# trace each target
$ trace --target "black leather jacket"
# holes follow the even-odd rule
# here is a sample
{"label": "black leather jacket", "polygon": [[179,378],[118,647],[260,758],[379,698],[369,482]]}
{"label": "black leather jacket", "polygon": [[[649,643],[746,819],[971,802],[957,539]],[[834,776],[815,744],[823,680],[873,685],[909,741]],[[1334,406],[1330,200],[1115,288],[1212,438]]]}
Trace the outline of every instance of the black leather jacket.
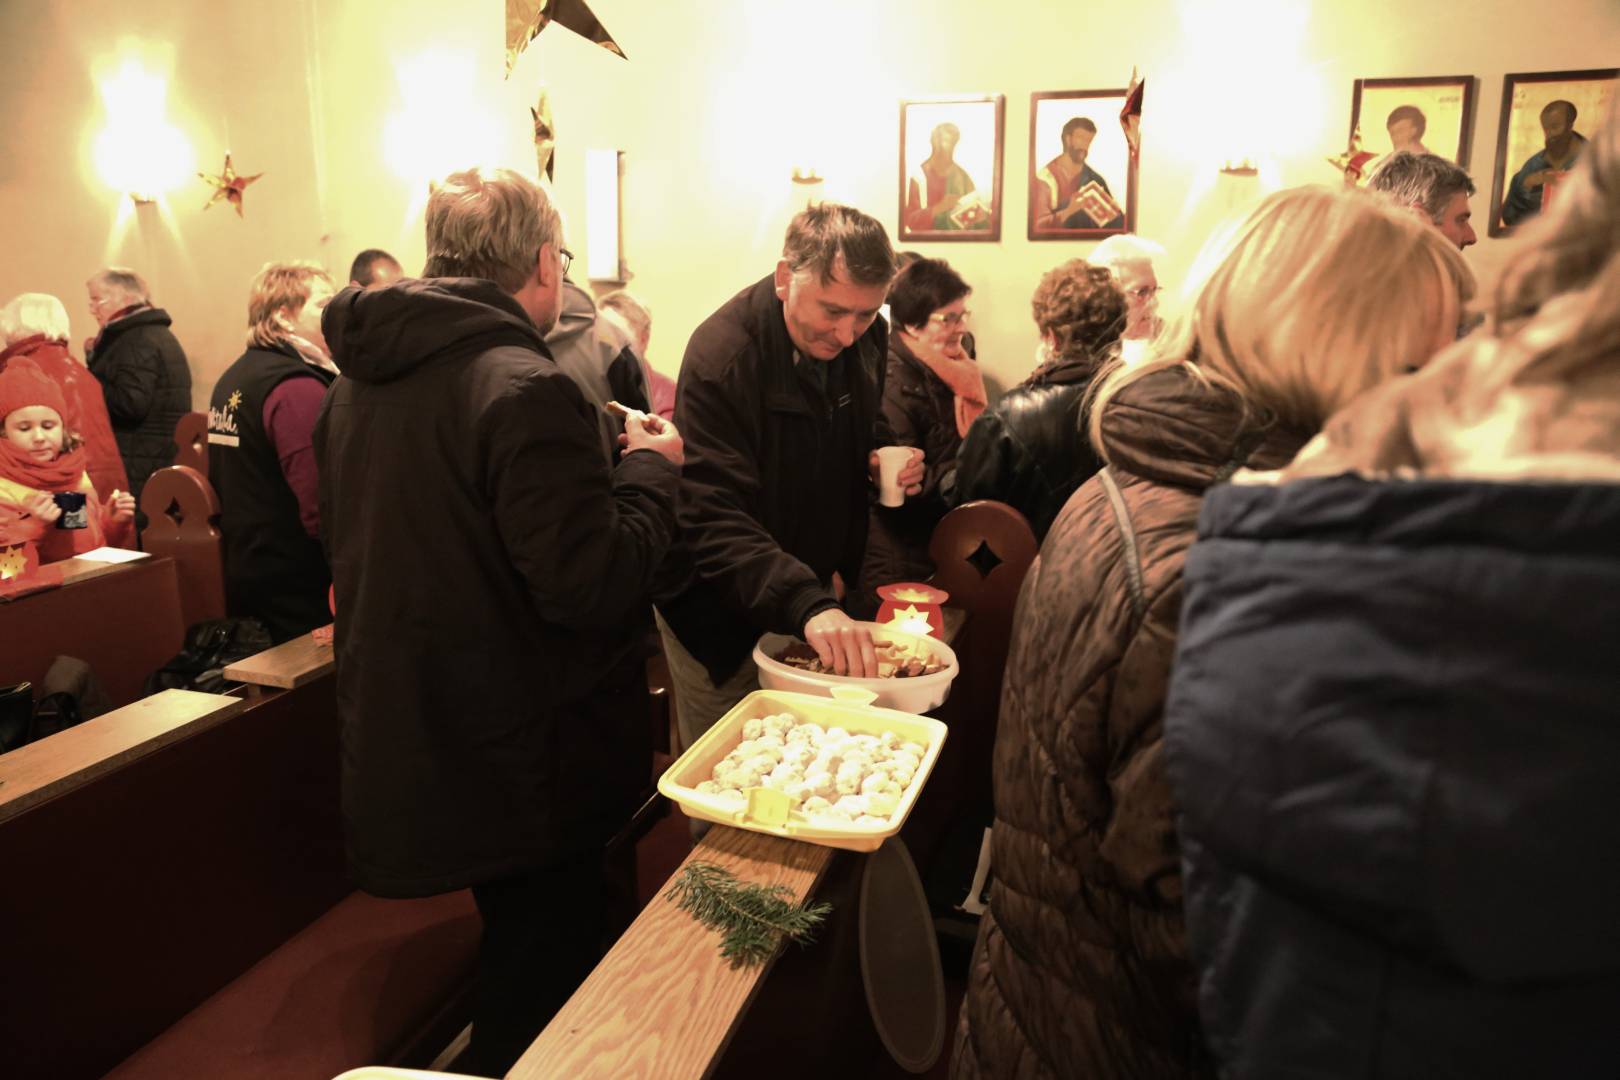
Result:
{"label": "black leather jacket", "polygon": [[1062,357],[1042,367],[975,420],[958,452],[955,504],[987,498],[1007,503],[1025,515],[1038,541],[1042,540],[1069,496],[1103,465],[1088,441],[1083,414],[1084,397],[1106,354]]}

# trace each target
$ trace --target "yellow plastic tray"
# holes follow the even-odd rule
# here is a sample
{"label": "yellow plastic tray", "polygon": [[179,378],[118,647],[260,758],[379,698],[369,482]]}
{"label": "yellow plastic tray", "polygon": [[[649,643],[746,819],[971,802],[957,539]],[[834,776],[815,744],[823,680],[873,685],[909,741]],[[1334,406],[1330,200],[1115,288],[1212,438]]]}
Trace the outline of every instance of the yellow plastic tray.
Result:
{"label": "yellow plastic tray", "polygon": [[[930,718],[869,705],[875,696],[863,689],[836,687],[833,698],[773,690],[758,690],[745,697],[666,770],[658,783],[659,792],[677,804],[690,817],[800,841],[856,851],[872,851],[900,830],[937,760],[947,733],[946,724]],[[801,721],[842,727],[853,734],[893,731],[903,739],[925,745],[925,753],[898,806],[885,824],[833,826],[795,810],[789,811],[786,824],[772,825],[752,817],[747,806],[737,808],[735,801],[697,792],[696,785],[711,778],[712,770],[740,741],[744,722],[787,711]]]}

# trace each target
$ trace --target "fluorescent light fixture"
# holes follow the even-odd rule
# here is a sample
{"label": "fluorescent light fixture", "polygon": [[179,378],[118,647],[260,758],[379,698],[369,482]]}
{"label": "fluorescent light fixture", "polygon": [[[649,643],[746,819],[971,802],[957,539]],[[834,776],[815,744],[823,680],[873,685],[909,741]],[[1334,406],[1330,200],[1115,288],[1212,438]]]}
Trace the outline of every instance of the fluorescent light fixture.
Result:
{"label": "fluorescent light fixture", "polygon": [[587,274],[591,281],[620,282],[625,279],[622,255],[621,212],[621,152],[609,149],[586,149],[585,156]]}

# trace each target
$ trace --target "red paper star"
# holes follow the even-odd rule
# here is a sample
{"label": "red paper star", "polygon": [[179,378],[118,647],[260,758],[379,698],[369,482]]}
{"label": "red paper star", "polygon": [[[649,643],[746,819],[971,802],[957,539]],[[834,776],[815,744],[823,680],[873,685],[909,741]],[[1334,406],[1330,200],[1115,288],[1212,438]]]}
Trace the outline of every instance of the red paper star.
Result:
{"label": "red paper star", "polygon": [[243,216],[243,193],[246,187],[260,178],[263,174],[255,174],[251,176],[241,176],[236,173],[232,165],[231,156],[227,151],[222,171],[219,175],[213,176],[203,173],[198,174],[199,178],[214,186],[215,191],[203,209],[207,209],[222,199],[229,201],[234,206],[239,217]]}
{"label": "red paper star", "polygon": [[1356,186],[1365,182],[1369,175],[1368,163],[1379,156],[1376,153],[1362,149],[1360,130],[1358,125],[1353,131],[1347,150],[1343,155],[1325,158],[1330,165],[1340,172],[1347,186]]}

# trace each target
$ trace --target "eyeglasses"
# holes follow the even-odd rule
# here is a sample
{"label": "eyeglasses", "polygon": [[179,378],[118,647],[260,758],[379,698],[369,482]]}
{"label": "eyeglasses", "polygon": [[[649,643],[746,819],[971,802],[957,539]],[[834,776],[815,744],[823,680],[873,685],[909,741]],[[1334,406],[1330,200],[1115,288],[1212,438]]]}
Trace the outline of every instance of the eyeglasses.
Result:
{"label": "eyeglasses", "polygon": [[574,256],[567,248],[559,248],[558,252],[561,262],[561,273],[566,276],[573,260]]}
{"label": "eyeglasses", "polygon": [[973,313],[968,309],[961,312],[941,313],[937,312],[929,316],[929,321],[939,323],[948,328],[956,328],[966,323]]}

